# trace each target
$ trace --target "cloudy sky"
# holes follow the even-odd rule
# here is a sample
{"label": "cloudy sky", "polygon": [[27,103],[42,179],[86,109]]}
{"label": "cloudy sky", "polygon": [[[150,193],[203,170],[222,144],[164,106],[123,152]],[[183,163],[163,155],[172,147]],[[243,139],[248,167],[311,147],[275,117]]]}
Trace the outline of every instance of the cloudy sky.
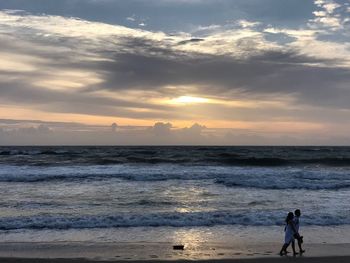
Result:
{"label": "cloudy sky", "polygon": [[72,144],[76,143],[89,144],[282,144],[349,144],[350,112],[350,0],[116,0],[1,0],[0,8],[0,144]]}

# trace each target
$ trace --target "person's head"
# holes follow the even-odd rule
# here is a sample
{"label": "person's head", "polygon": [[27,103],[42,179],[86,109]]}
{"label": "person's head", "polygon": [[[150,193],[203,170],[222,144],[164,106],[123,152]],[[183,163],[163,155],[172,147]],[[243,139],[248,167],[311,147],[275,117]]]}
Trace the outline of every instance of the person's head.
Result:
{"label": "person's head", "polygon": [[296,215],[294,216],[300,217],[301,213],[300,209],[296,209],[294,213]]}
{"label": "person's head", "polygon": [[294,216],[293,212],[289,212],[286,218],[286,223],[287,223],[294,218]]}

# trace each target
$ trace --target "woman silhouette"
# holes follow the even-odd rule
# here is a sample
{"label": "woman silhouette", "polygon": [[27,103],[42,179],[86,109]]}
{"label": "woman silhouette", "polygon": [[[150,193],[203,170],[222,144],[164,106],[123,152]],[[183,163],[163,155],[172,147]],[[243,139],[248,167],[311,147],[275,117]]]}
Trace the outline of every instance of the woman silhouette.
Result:
{"label": "woman silhouette", "polygon": [[297,232],[294,223],[294,216],[293,212],[289,212],[286,218],[285,223],[286,221],[285,232],[285,241],[280,252],[280,254],[281,256],[286,254],[288,253],[287,250],[286,250],[290,243],[292,243],[293,254],[296,255],[295,247],[294,236]]}

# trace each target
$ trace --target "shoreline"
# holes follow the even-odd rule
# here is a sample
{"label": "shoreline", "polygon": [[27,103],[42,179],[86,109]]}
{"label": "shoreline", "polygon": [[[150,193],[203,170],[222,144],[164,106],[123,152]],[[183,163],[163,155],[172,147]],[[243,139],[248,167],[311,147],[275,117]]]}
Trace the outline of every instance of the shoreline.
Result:
{"label": "shoreline", "polygon": [[201,260],[186,260],[182,259],[178,260],[94,260],[82,258],[53,258],[55,259],[47,258],[0,258],[0,262],[5,263],[95,263],[122,263],[126,262],[131,263],[138,263],[142,262],[149,263],[163,263],[176,262],[180,263],[185,262],[212,263],[271,263],[269,262],[276,263],[290,261],[302,263],[345,263],[349,262],[350,256],[334,256],[332,257],[312,257],[290,258],[286,258],[282,257],[278,258],[254,258],[232,259],[223,259]]}
{"label": "shoreline", "polygon": [[[193,261],[206,262],[285,262],[285,260],[295,260],[299,262],[350,262],[350,244],[305,244],[306,253],[301,256],[279,256],[278,252],[281,244],[273,243],[267,243],[251,245],[243,244],[240,246],[223,243],[201,243],[191,246],[190,244],[185,247],[185,250],[173,250],[174,243],[151,243],[147,242],[135,243],[109,243],[71,242],[61,242],[39,243],[30,242],[24,243],[19,242],[17,243],[0,243],[0,262],[8,263],[13,262],[33,263],[38,262],[69,263],[100,262],[167,262],[171,261],[188,262]],[[334,261],[336,257],[338,261]]]}
{"label": "shoreline", "polygon": [[333,257],[316,257],[288,258],[265,258],[243,259],[224,259],[202,260],[126,260],[94,260],[78,258],[73,259],[55,258],[57,259],[29,258],[0,258],[1,263],[95,263],[113,263],[124,262],[147,263],[161,263],[176,262],[180,263],[185,262],[211,263],[271,263],[269,262],[276,263],[290,261],[302,263],[331,263],[335,262],[340,263],[346,263],[350,261],[350,256],[337,256]]}

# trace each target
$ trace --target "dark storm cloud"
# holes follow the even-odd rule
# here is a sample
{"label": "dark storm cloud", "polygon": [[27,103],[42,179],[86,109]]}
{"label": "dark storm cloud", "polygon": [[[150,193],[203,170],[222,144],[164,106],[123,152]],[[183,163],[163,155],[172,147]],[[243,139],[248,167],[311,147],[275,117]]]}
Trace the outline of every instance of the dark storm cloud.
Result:
{"label": "dark storm cloud", "polygon": [[[35,109],[40,109],[46,111],[62,113],[76,113],[94,115],[113,116],[133,118],[143,118],[147,119],[164,118],[173,118],[177,116],[173,113],[170,112],[171,108],[161,105],[130,101],[119,99],[81,93],[73,92],[49,90],[36,87],[22,81],[2,82],[0,80],[0,103],[6,104],[9,103],[14,103],[22,105],[27,105]],[[146,113],[137,110],[147,109]]]}
{"label": "dark storm cloud", "polygon": [[88,94],[84,94],[75,92],[59,91],[43,89],[38,87],[30,86],[22,81],[16,82],[4,82],[0,81],[1,101],[13,101],[21,103],[36,104],[44,104],[48,103],[57,102],[77,104],[98,105],[123,107],[128,108],[151,109],[164,110],[168,108],[166,106],[158,105],[151,105],[147,103],[137,102],[132,102],[120,99],[97,96],[88,96]]}
{"label": "dark storm cloud", "polygon": [[181,41],[177,44],[182,45],[184,45],[190,43],[195,43],[199,42],[204,41],[204,39],[198,38],[192,38],[192,39]]}
{"label": "dark storm cloud", "polygon": [[110,53],[109,57],[112,61],[98,63],[98,70],[104,73],[105,82],[96,88],[115,90],[132,89],[143,89],[163,91],[163,86],[179,86],[183,85],[199,87],[203,94],[210,95],[227,94],[234,91],[239,91],[244,96],[252,96],[259,97],[259,95],[290,94],[296,96],[299,103],[339,108],[350,108],[348,101],[350,97],[350,89],[347,84],[350,80],[350,68],[336,66],[340,61],[330,59],[326,60],[300,54],[296,51],[268,51],[242,59],[226,56],[177,53],[170,49],[156,47],[156,43],[149,49],[149,43],[143,46],[138,39],[136,47],[144,52],[140,53]]}
{"label": "dark storm cloud", "polygon": [[[21,73],[19,66],[1,70],[0,101],[4,104],[28,105],[32,108],[52,112],[125,117],[142,119],[183,120],[195,120],[199,118],[211,120],[274,121],[281,120],[316,121],[343,120],[347,118],[347,112],[331,117],[336,109],[349,109],[350,89],[348,84],[350,80],[350,68],[346,66],[347,58],[336,57],[327,59],[323,56],[309,55],[296,47],[286,45],[277,47],[265,48],[271,43],[259,36],[249,36],[252,31],[246,30],[241,38],[232,40],[231,35],[240,34],[240,31],[222,31],[214,42],[211,35],[200,39],[183,36],[149,32],[118,27],[106,28],[100,24],[91,24],[84,21],[46,16],[31,17],[26,14],[15,16],[14,22],[2,25],[5,32],[0,40],[2,53],[16,56],[25,55],[25,59],[18,58],[19,62],[29,63],[37,69]],[[166,99],[187,95],[186,92],[200,97],[219,98],[227,102],[234,100],[278,100],[280,96],[289,96],[295,99],[291,109],[278,109],[268,106],[262,109],[258,107],[245,108],[238,106],[232,107],[222,104],[183,105],[179,107],[148,101],[153,96]],[[70,89],[54,90],[49,84],[38,86],[38,82],[48,80],[74,70],[92,72],[100,81],[89,83],[78,89]],[[306,107],[329,108],[322,116]],[[222,53],[209,50],[216,46],[222,47]],[[100,93],[105,91],[112,92],[115,96],[109,97]],[[122,96],[128,92],[135,92],[132,98]],[[97,35],[91,34],[89,30],[95,26]],[[148,92],[153,94],[145,99],[141,96]],[[64,81],[71,78],[63,76]],[[225,52],[232,47],[236,49]],[[99,35],[100,31],[106,33]]]}
{"label": "dark storm cloud", "polygon": [[[99,127],[89,128],[87,133],[69,130],[74,126],[81,130],[78,124],[55,125],[49,122],[24,123],[24,129],[11,135],[6,125],[16,127],[21,124],[0,121],[0,139],[6,137],[3,141],[17,143],[21,136],[30,135],[23,143],[34,141],[40,143],[88,143],[107,144],[111,143],[144,144],[230,144],[242,141],[256,144],[297,143],[296,139],[288,139],[283,132],[287,125],[282,127],[280,139],[269,134],[251,132],[222,137],[216,128],[211,133],[201,124],[246,122],[249,127],[259,127],[264,122],[267,133],[278,129],[277,123],[296,123],[306,132],[300,143],[311,143],[313,128],[328,129],[327,141],[341,142],[329,136],[333,133],[346,134],[349,126],[350,98],[350,57],[349,46],[345,41],[348,37],[347,6],[342,4],[324,17],[313,15],[313,10],[325,11],[328,7],[323,4],[316,5],[310,0],[239,0],[235,1],[223,0],[214,1],[206,0],[131,0],[127,1],[107,0],[14,0],[0,2],[0,8],[22,9],[28,12],[0,12],[0,107],[10,114],[11,108],[46,113],[62,113],[66,116],[73,114],[115,117],[118,124],[118,118],[131,118],[135,121],[152,120],[153,126],[127,131],[121,125],[113,133],[110,123],[102,133]],[[186,128],[174,127],[171,123],[185,122],[198,123]],[[181,96],[199,97],[199,102],[181,102]],[[142,30],[133,30],[141,24],[146,24]],[[47,141],[43,142],[40,137],[47,134]],[[288,136],[292,135],[298,128],[287,132]],[[86,20],[73,19],[69,16],[79,17]]]}
{"label": "dark storm cloud", "polygon": [[[13,52],[17,54],[37,56],[46,59],[33,64],[50,70],[54,74],[59,70],[89,70],[99,75],[101,82],[87,85],[83,89],[76,91],[60,91],[44,89],[35,86],[35,81],[47,78],[47,72],[38,71],[17,73],[1,72],[2,80],[0,87],[2,101],[30,104],[56,112],[95,114],[114,116],[149,118],[165,118],[170,119],[177,116],[174,107],[113,98],[100,97],[92,92],[108,90],[116,94],[120,91],[148,91],[155,92],[160,96],[174,97],[183,95],[183,89],[167,91],[166,86],[183,86],[193,88],[196,93],[203,96],[221,96],[228,100],[253,98],[258,100],[269,96],[290,95],[297,99],[297,104],[345,109],[349,109],[350,92],[348,85],[350,78],[349,68],[339,66],[342,61],[335,59],[323,59],[303,54],[291,47],[277,50],[256,50],[256,44],[246,45],[238,40],[237,45],[242,46],[248,55],[243,57],[228,55],[215,55],[175,49],[179,42],[172,43],[165,39],[156,41],[144,36],[134,36],[100,39],[97,46],[94,39],[87,36],[78,37],[54,35],[50,37],[33,36],[31,31],[15,31],[9,34],[14,40],[18,36],[27,41],[28,49],[21,49],[19,44],[11,45],[11,38],[1,40],[3,52]],[[182,40],[187,44],[205,44],[206,39],[194,40]],[[54,45],[67,48],[63,52],[59,49],[55,50]],[[134,109],[148,109],[148,112],[141,112]],[[90,60],[91,56],[100,60]],[[50,47],[50,49],[33,47]],[[36,28],[33,32],[41,32]]]}

